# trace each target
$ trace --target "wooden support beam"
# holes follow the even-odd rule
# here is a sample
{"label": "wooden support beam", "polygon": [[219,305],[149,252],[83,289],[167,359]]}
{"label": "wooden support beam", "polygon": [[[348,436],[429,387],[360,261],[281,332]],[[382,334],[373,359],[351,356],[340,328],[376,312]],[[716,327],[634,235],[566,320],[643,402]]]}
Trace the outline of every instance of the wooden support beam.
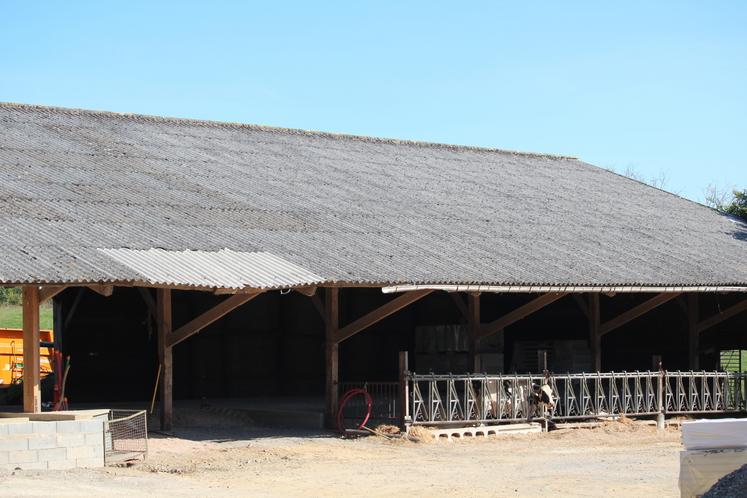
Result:
{"label": "wooden support beam", "polygon": [[584,299],[584,298],[581,294],[575,293],[574,292],[573,297],[574,299],[581,310],[586,317],[589,318],[589,313],[590,313],[588,304]]}
{"label": "wooden support beam", "polygon": [[42,286],[39,291],[39,300],[40,304],[41,304],[53,298],[67,288],[67,286]]}
{"label": "wooden support beam", "polygon": [[482,325],[479,337],[482,338],[503,330],[509,326],[565,296],[567,293],[547,293],[540,296],[512,311],[492,322]]}
{"label": "wooden support beam", "polygon": [[307,286],[305,287],[301,287],[292,289],[306,296],[311,297],[315,295],[317,290],[317,286]]}
{"label": "wooden support beam", "polygon": [[700,338],[698,328],[697,329],[699,318],[699,302],[697,293],[688,293],[687,298],[688,324],[689,365],[691,370],[699,370],[699,358]]}
{"label": "wooden support beam", "polygon": [[338,408],[339,370],[339,343],[336,339],[339,332],[339,288],[325,288],[325,295],[324,305],[325,325],[325,423],[328,428],[333,428],[335,424],[335,420]]}
{"label": "wooden support beam", "polygon": [[600,328],[600,334],[603,336],[616,329],[671,300],[676,298],[681,294],[677,293],[661,293],[651,298],[614,318],[603,323]]}
{"label": "wooden support beam", "polygon": [[138,290],[152,316],[155,317],[158,315],[156,302],[150,292],[148,288],[138,287]]}
{"label": "wooden support beam", "polygon": [[[462,316],[465,320],[469,321],[469,313],[468,306],[464,302],[459,293],[453,292],[449,292],[448,294],[456,306],[459,310]],[[474,296],[469,294],[468,299]],[[479,296],[479,294],[476,295]]]}
{"label": "wooden support beam", "polygon": [[480,299],[479,295],[468,294],[468,299],[467,312],[469,332],[469,348],[472,371],[476,373],[481,371],[482,367],[479,354],[480,350],[481,316]]}
{"label": "wooden support beam", "polygon": [[167,431],[171,431],[173,419],[173,398],[172,381],[173,377],[172,358],[172,349],[168,342],[172,327],[172,302],[170,289],[157,289],[157,296],[156,300],[157,316],[156,318],[158,330],[157,338],[158,354],[160,366],[159,386],[160,394],[160,418],[161,430]]}
{"label": "wooden support beam", "polygon": [[39,307],[40,299],[38,286],[27,285],[22,288],[23,314],[23,405],[25,413],[41,413],[40,374],[40,326]]}
{"label": "wooden support beam", "polygon": [[398,359],[399,367],[400,397],[399,401],[400,405],[400,427],[404,430],[407,424],[411,423],[409,412],[409,383],[407,377],[409,373],[408,352],[406,351],[400,351]]}
{"label": "wooden support beam", "polygon": [[322,300],[318,294],[314,294],[311,298],[311,302],[319,314],[322,320],[326,322],[325,308]]}
{"label": "wooden support beam", "polygon": [[113,293],[114,288],[113,285],[105,285],[94,284],[86,286],[91,290],[105,297],[110,297]]}
{"label": "wooden support beam", "polygon": [[747,311],[747,298],[734,305],[698,323],[697,328],[698,332],[700,333],[740,313]]}
{"label": "wooden support beam", "polygon": [[417,290],[405,293],[399,296],[340,329],[335,336],[335,342],[339,343],[348,338],[362,331],[378,322],[402,309],[424,297],[432,292],[432,290]]}
{"label": "wooden support beam", "polygon": [[67,330],[72,320],[76,315],[77,309],[85,292],[85,287],[80,287],[77,292],[68,312],[64,318],[63,329]]}
{"label": "wooden support beam", "polygon": [[168,346],[172,347],[185,340],[232,311],[258,296],[259,292],[254,294],[234,294],[212,308],[193,319],[170,334],[167,339]]}
{"label": "wooden support beam", "polygon": [[589,312],[589,322],[590,344],[592,359],[592,366],[593,370],[598,372],[601,371],[601,341],[600,324],[601,320],[600,297],[599,293],[591,293],[589,296],[588,308]]}

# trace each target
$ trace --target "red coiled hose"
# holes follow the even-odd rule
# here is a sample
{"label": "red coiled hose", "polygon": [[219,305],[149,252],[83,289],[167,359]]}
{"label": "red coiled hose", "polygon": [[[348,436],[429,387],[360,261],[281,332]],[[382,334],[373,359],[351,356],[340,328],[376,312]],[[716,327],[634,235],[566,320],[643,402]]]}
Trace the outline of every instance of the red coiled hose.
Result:
{"label": "red coiled hose", "polygon": [[339,406],[336,419],[338,431],[344,434],[345,430],[343,423],[343,413],[345,406],[350,399],[357,395],[363,395],[367,406],[366,414],[363,420],[355,429],[362,429],[368,421],[372,412],[372,405],[373,401],[371,396],[365,389],[355,388],[345,392],[339,402]]}

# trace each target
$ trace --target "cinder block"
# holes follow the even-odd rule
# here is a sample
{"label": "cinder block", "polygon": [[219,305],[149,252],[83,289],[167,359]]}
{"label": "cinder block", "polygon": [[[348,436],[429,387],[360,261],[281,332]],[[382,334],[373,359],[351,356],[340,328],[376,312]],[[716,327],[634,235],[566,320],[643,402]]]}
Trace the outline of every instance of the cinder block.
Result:
{"label": "cinder block", "polygon": [[85,435],[81,433],[66,433],[62,434],[56,434],[57,442],[57,446],[62,447],[72,447],[81,446],[85,444]]}
{"label": "cinder block", "polygon": [[52,434],[57,433],[56,422],[31,422],[33,427],[33,432],[39,434]]}
{"label": "cinder block", "polygon": [[0,451],[0,465],[7,464],[9,460],[9,452],[7,451]]}
{"label": "cinder block", "polygon": [[0,437],[8,434],[8,425],[10,424],[6,423],[0,422]]}
{"label": "cinder block", "polygon": [[90,446],[78,446],[76,447],[70,447],[66,448],[67,452],[67,459],[79,459],[90,458],[95,456],[94,447]]}
{"label": "cinder block", "polygon": [[69,420],[71,421],[60,421],[56,422],[56,432],[61,433],[77,433],[81,432],[80,429],[80,421]]}
{"label": "cinder block", "polygon": [[38,461],[58,461],[67,459],[67,448],[50,448],[48,449],[42,449],[38,451]]}
{"label": "cinder block", "polygon": [[9,455],[9,463],[19,463],[38,462],[38,451],[34,450],[19,450],[17,451],[10,451],[8,457]]}
{"label": "cinder block", "polygon": [[32,450],[36,449],[40,449],[55,448],[57,445],[57,439],[55,434],[39,434],[28,438],[28,449]]}
{"label": "cinder block", "polygon": [[12,423],[6,424],[8,429],[8,435],[14,435],[29,434],[33,433],[33,422],[21,422],[19,423]]}
{"label": "cinder block", "polygon": [[23,436],[6,436],[0,439],[0,451],[13,451],[24,450],[28,449],[28,439]]}
{"label": "cinder block", "polygon": [[92,433],[94,432],[103,433],[103,420],[96,420],[90,419],[92,420],[87,420],[79,421],[80,427],[80,431],[86,433]]}
{"label": "cinder block", "polygon": [[95,445],[93,446],[89,446],[92,448],[94,457],[95,456],[99,456],[103,457],[104,455],[104,449],[103,445]]}
{"label": "cinder block", "polygon": [[95,468],[104,466],[104,461],[103,457],[93,457],[91,458],[80,458],[76,459],[76,466],[82,468]]}
{"label": "cinder block", "polygon": [[104,438],[103,436],[103,432],[99,433],[91,433],[85,434],[85,445],[100,445],[103,447]]}
{"label": "cinder block", "polygon": [[74,468],[77,466],[77,462],[74,460],[70,460],[65,459],[61,460],[53,461],[53,460],[46,462],[49,470],[64,470]]}

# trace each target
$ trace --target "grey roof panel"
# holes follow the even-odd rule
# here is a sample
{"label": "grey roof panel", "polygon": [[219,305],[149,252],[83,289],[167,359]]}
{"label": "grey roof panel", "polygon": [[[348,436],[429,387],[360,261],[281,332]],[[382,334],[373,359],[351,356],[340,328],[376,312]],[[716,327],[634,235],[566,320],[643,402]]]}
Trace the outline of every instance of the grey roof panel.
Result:
{"label": "grey roof panel", "polygon": [[324,283],[323,278],[272,254],[261,252],[237,252],[226,249],[213,252],[188,250],[184,251],[168,251],[161,249],[135,250],[129,249],[99,249],[100,252],[127,267],[139,275],[138,282],[151,285],[182,286],[201,288],[238,289],[273,289],[306,286]]}
{"label": "grey roof panel", "polygon": [[572,158],[242,125],[0,103],[0,283],[138,282],[142,275],[97,248],[143,250],[269,253],[326,281],[355,284],[424,284],[626,286],[747,285],[747,225],[703,206]]}

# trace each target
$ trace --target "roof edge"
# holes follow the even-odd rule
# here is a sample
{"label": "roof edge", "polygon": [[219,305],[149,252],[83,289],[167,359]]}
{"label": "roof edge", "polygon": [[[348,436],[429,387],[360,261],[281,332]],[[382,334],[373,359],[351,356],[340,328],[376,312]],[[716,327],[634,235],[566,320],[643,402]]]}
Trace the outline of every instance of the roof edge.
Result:
{"label": "roof edge", "polygon": [[554,292],[563,293],[587,293],[591,292],[608,293],[672,293],[695,292],[747,292],[747,286],[715,286],[711,285],[681,286],[570,286],[514,285],[449,285],[414,284],[410,285],[397,285],[382,287],[382,293],[395,293],[419,290],[434,290],[450,292],[477,292],[500,293],[550,293]]}
{"label": "roof edge", "polygon": [[176,117],[172,117],[132,113],[123,113],[111,111],[76,108],[8,102],[0,102],[0,108],[50,111],[62,114],[101,116],[124,119],[129,119],[146,122],[178,124],[245,129],[269,132],[284,133],[340,140],[347,140],[371,143],[414,146],[418,147],[505,154],[517,156],[545,158],[559,160],[578,160],[579,157],[556,154],[521,151],[506,149],[434,142],[391,138],[312,130],[235,122]]}

